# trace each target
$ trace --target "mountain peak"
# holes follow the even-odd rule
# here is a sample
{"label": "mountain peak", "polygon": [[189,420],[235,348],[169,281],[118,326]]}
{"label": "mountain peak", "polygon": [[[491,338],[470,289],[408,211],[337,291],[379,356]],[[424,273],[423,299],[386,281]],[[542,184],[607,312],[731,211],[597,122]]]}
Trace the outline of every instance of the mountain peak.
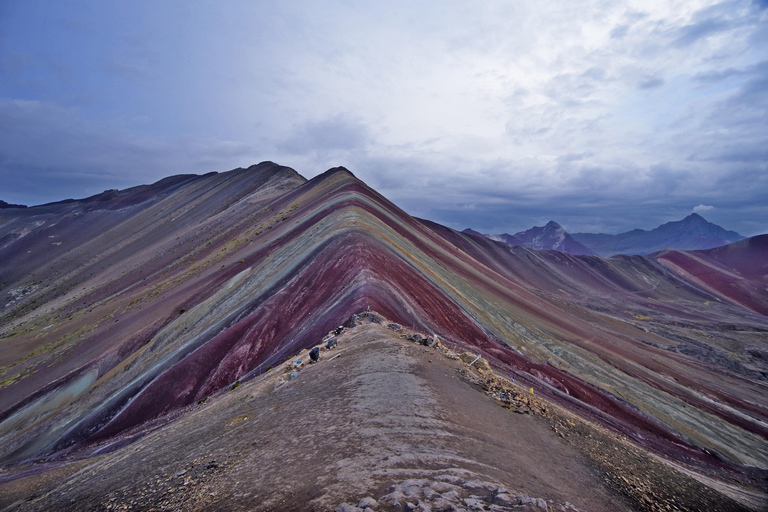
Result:
{"label": "mountain peak", "polygon": [[[284,166],[268,160],[250,166],[243,170],[254,173],[259,172],[257,173],[270,172],[276,174],[281,174],[292,177],[301,176],[296,170],[290,167]],[[243,171],[242,167],[237,169],[233,171]],[[218,174],[213,172],[205,176]]]}
{"label": "mountain peak", "polygon": [[637,229],[615,235],[580,233],[575,234],[574,238],[588,247],[599,255],[607,257],[617,254],[651,254],[666,249],[694,250],[708,249],[725,245],[745,238],[735,231],[729,231],[708,221],[697,213],[692,213],[681,220],[667,222],[649,231]]}
{"label": "mountain peak", "polygon": [[2,200],[0,200],[0,209],[9,208],[27,208],[27,206],[26,205],[16,204],[11,204],[6,202]]}
{"label": "mountain peak", "polygon": [[331,168],[324,173],[322,174],[329,176],[336,174],[343,173],[350,175],[353,178],[357,179],[355,175],[349,170],[346,167],[342,166],[339,166]]}
{"label": "mountain peak", "polygon": [[278,164],[272,161],[267,160],[261,162],[257,164],[250,165],[247,169],[250,170],[254,170],[266,167],[283,167]]}
{"label": "mountain peak", "polygon": [[710,224],[707,220],[697,213],[691,213],[691,214],[684,218],[682,222],[691,223],[705,223]]}
{"label": "mountain peak", "polygon": [[[592,255],[593,253],[590,249],[575,240],[557,223],[553,221],[549,221],[545,226],[535,226],[528,230],[519,232],[514,235],[490,235],[489,238],[503,241],[511,245],[518,245],[533,249],[554,250],[576,255]],[[513,243],[503,237],[508,237],[514,240]]]}
{"label": "mountain peak", "polygon": [[483,237],[485,236],[481,233],[472,229],[473,228],[467,228],[463,230],[462,229],[462,233],[477,236]]}
{"label": "mountain peak", "polygon": [[324,182],[328,180],[339,181],[360,181],[353,173],[343,166],[338,166],[329,169],[319,174],[310,180],[315,183]]}

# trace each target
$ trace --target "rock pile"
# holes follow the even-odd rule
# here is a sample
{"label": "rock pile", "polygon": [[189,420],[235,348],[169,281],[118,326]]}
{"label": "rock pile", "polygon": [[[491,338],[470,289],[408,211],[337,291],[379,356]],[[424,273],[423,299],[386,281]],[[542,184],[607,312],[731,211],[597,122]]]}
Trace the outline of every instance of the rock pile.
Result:
{"label": "rock pile", "polygon": [[423,335],[419,333],[409,333],[407,334],[402,334],[400,337],[428,347],[439,347],[439,342],[433,337]]}
{"label": "rock pile", "polygon": [[558,504],[552,501],[528,496],[508,490],[496,482],[490,482],[452,473],[442,473],[431,478],[409,479],[392,485],[388,493],[377,500],[370,496],[362,498],[357,504],[343,503],[336,508],[336,512],[368,512],[419,511],[423,512],[442,511],[471,511],[564,512],[579,512],[574,506],[567,502]]}

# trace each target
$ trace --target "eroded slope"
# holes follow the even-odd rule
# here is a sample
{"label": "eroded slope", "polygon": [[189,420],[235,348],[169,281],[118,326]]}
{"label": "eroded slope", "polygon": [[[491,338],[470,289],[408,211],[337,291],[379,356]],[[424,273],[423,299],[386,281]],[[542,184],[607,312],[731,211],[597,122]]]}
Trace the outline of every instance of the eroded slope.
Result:
{"label": "eroded slope", "polygon": [[[108,509],[213,510],[353,510],[399,511],[411,507],[476,511],[480,507],[493,510],[610,511],[638,509],[719,510],[745,510],[741,504],[642,454],[614,435],[555,408],[506,379],[495,376],[486,367],[470,367],[444,347],[425,347],[399,337],[401,327],[380,321],[377,314],[366,314],[341,336],[337,348],[322,351],[320,364],[309,365],[306,350],[253,380],[192,407],[179,420],[165,424],[133,444],[115,449],[120,443],[104,446],[88,466],[51,469],[71,476],[51,485],[32,469],[26,477],[0,483],[8,510],[97,510]],[[506,396],[514,394],[523,406],[513,407]],[[488,382],[499,382],[491,391]]]}
{"label": "eroded slope", "polygon": [[[768,467],[765,361],[748,355],[766,347],[767,318],[721,299],[695,280],[671,271],[655,259],[639,257],[577,257],[555,252],[510,248],[410,217],[343,169],[334,169],[310,181],[275,165],[187,180],[128,219],[81,243],[83,248],[52,259],[51,269],[66,262],[69,277],[41,282],[8,310],[1,326],[4,339],[0,432],[6,465],[44,456],[53,460],[87,452],[87,446],[142,429],[149,422],[177,416],[186,408],[238,380],[247,381],[298,350],[315,344],[320,335],[369,306],[394,320],[483,353],[493,364],[541,394],[632,438],[638,445],[707,471],[750,471],[742,466]],[[40,231],[29,243],[50,235]]]}

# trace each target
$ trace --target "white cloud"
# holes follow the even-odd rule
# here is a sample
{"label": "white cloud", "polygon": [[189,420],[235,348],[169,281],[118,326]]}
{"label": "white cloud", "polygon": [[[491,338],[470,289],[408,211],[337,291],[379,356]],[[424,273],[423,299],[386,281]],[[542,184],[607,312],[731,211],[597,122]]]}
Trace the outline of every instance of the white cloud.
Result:
{"label": "white cloud", "polygon": [[164,139],[136,135],[127,127],[112,122],[108,126],[86,119],[82,111],[75,108],[64,108],[38,101],[4,101],[0,98],[0,181],[4,200],[30,205],[70,198],[80,198],[111,188],[122,188],[156,181],[168,175],[228,170],[238,166],[245,166],[264,159],[254,147],[241,142],[188,136],[175,139]]}
{"label": "white cloud", "polygon": [[[402,1],[254,3],[249,1],[219,3],[213,10],[197,4],[137,2],[125,5],[118,17],[111,8],[74,3],[37,13],[17,11],[30,19],[0,20],[5,60],[0,59],[0,100],[32,100],[69,114],[36,117],[15,135],[3,131],[0,149],[31,169],[82,168],[116,177],[137,176],[136,168],[156,174],[230,168],[267,158],[292,167],[309,177],[335,165],[345,165],[400,204],[418,206],[420,216],[442,215],[444,208],[473,204],[477,229],[497,221],[481,214],[505,204],[517,207],[519,224],[503,230],[512,232],[530,227],[526,219],[550,218],[579,228],[579,218],[592,229],[605,214],[604,230],[653,226],[653,215],[684,216],[693,201],[718,205],[718,213],[746,223],[747,207],[762,206],[768,193],[768,155],[764,148],[768,123],[760,114],[768,102],[768,43],[768,13],[750,0],[584,1],[552,4],[530,0],[511,3],[448,1],[437,4]],[[56,25],[66,19],[81,20],[92,28],[73,32]],[[440,201],[418,197],[422,186],[440,192]],[[33,34],[13,27],[33,27]]]}
{"label": "white cloud", "polygon": [[715,207],[710,205],[707,205],[701,204],[693,208],[693,213],[698,213],[707,212],[715,209]]}

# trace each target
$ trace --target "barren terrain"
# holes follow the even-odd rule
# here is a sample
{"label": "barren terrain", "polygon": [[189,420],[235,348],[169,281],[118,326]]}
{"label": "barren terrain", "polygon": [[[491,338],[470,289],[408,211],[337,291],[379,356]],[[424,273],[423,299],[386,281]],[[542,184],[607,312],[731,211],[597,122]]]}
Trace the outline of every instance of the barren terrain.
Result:
{"label": "barren terrain", "polygon": [[[198,404],[180,418],[159,425],[132,444],[112,451],[106,446],[90,446],[88,450],[106,452],[85,462],[75,460],[53,468],[40,467],[25,477],[3,474],[0,493],[5,510],[350,510],[362,501],[373,510],[404,510],[409,503],[424,510],[445,510],[451,505],[461,510],[516,510],[666,510],[668,506],[683,510],[741,510],[742,505],[635,449],[620,436],[583,421],[490,371],[486,363],[470,366],[445,347],[427,347],[404,338],[399,333],[366,319],[340,337],[339,347],[322,351],[322,361],[311,366],[306,351],[259,377]],[[749,494],[757,507],[762,497],[754,488]]]}
{"label": "barren terrain", "polygon": [[[25,506],[99,506],[103,499],[155,509],[191,491],[183,482],[242,471],[248,478],[216,481],[214,485],[270,485],[246,495],[232,488],[219,505],[253,507],[267,500],[261,493],[289,492],[269,476],[285,464],[309,493],[286,503],[332,508],[363,492],[377,499],[417,484],[425,501],[435,480],[462,487],[470,476],[509,490],[483,495],[456,491],[451,500],[504,500],[507,493],[598,510],[617,500],[632,509],[653,509],[668,504],[690,509],[748,507],[761,510],[768,476],[768,234],[707,251],[665,251],[649,256],[579,256],[507,245],[410,216],[341,167],[307,180],[291,169],[265,161],[246,170],[170,177],[157,183],[79,200],[0,212],[0,457],[5,503],[33,497]],[[354,316],[370,307],[395,324],[438,338],[456,353],[480,354],[500,376],[475,375],[451,358],[424,364],[423,351],[384,330],[336,358],[308,368],[273,392],[285,362],[315,346],[332,327],[355,324]],[[417,473],[448,467],[472,473],[465,477]],[[415,473],[383,478],[389,463]],[[375,379],[384,379],[371,394],[359,395]],[[210,501],[225,491],[214,488],[201,496]],[[376,417],[392,422],[376,427]]]}

